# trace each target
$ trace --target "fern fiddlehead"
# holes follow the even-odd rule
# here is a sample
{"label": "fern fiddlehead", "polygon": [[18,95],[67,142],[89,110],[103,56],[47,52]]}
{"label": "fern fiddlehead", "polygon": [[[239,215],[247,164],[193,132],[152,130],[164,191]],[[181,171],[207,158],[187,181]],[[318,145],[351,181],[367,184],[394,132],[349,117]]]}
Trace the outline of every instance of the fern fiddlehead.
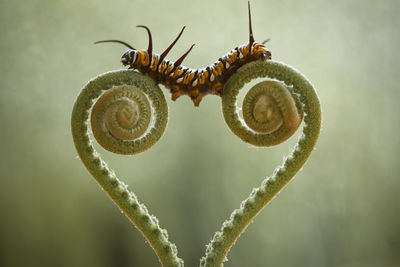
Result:
{"label": "fern fiddlehead", "polygon": [[101,158],[94,148],[90,139],[88,125],[89,114],[92,107],[91,123],[94,136],[105,149],[121,154],[136,154],[146,150],[156,143],[165,131],[168,115],[168,110],[164,96],[159,87],[149,78],[135,72],[123,70],[103,74],[90,81],[82,90],[76,101],[73,109],[71,122],[73,139],[79,155],[85,166],[101,187],[121,210],[145,237],[157,255],[160,262],[163,266],[183,266],[183,262],[177,255],[176,246],[169,241],[167,231],[159,226],[157,218],[149,213],[145,205],[140,203],[134,193],[128,190],[126,185],[116,177],[114,173]]}
{"label": "fern fiddlehead", "polygon": [[[230,249],[257,214],[281,191],[302,167],[314,149],[321,128],[321,111],[318,97],[313,86],[300,72],[285,64],[270,60],[271,61],[249,63],[241,68],[226,84],[222,101],[222,105],[224,117],[230,129],[244,141],[256,146],[269,146],[279,144],[292,135],[300,123],[299,119],[304,117],[303,133],[294,147],[290,155],[286,157],[282,165],[276,168],[273,174],[265,179],[259,187],[253,189],[248,198],[243,201],[238,209],[234,210],[229,219],[224,222],[220,231],[216,232],[210,243],[206,246],[206,254],[201,260],[200,266],[222,266]],[[250,90],[244,101],[243,114],[256,122],[261,129],[254,129],[249,125],[245,125],[239,120],[236,105],[238,91],[247,83],[256,78],[267,78],[275,80],[263,84],[259,84]],[[280,87],[284,92],[274,96],[271,92],[273,87]]]}

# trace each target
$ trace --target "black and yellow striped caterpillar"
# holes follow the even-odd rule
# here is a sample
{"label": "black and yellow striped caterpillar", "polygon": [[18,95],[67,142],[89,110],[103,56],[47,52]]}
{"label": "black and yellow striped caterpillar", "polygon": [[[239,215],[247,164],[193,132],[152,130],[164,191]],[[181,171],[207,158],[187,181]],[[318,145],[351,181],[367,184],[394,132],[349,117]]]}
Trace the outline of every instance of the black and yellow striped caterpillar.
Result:
{"label": "black and yellow striped caterpillar", "polygon": [[182,34],[185,28],[184,26],[176,39],[172,43],[161,55],[154,54],[152,50],[152,36],[148,27],[141,25],[136,26],[146,29],[149,37],[149,44],[147,50],[137,50],[127,43],[119,40],[105,40],[94,42],[97,43],[114,42],[123,44],[129,48],[122,56],[121,61],[124,66],[130,65],[129,69],[136,69],[140,72],[150,77],[158,83],[160,83],[169,88],[172,95],[172,100],[175,100],[182,95],[188,95],[192,100],[195,106],[199,105],[203,97],[208,94],[213,94],[222,96],[225,83],[237,69],[247,63],[259,60],[266,60],[271,59],[271,52],[262,43],[258,43],[254,41],[252,30],[250,8],[250,4],[248,1],[249,25],[249,42],[234,49],[220,58],[212,65],[203,69],[195,70],[180,65],[193,47],[194,43],[188,51],[175,62],[164,59]]}

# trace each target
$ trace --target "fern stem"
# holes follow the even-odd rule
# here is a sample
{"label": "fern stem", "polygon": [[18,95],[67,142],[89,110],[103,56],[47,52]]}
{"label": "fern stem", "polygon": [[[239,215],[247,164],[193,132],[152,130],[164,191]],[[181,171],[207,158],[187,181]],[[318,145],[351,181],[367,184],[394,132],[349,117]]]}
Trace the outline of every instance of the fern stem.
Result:
{"label": "fern stem", "polygon": [[[201,259],[200,266],[215,267],[222,266],[230,249],[258,213],[285,187],[302,167],[314,149],[321,127],[321,111],[319,99],[313,86],[300,72],[285,64],[275,61],[270,60],[263,62],[256,62],[250,63],[241,68],[228,82],[225,88],[224,95],[229,95],[231,91],[239,91],[245,84],[254,79],[266,77],[284,82],[287,86],[293,86],[294,93],[298,94],[303,105],[304,117],[304,125],[302,134],[291,152],[285,159],[282,165],[276,168],[273,174],[265,179],[259,187],[253,189],[248,198],[241,203],[240,208],[236,209],[231,215],[229,219],[224,222],[220,231],[216,232],[210,243],[207,246],[205,256]],[[226,105],[231,102],[223,97],[223,109],[227,109]]]}
{"label": "fern stem", "polygon": [[[93,103],[105,90],[109,90],[114,86],[129,85],[133,85],[151,92],[160,91],[160,88],[149,78],[135,72],[123,70],[121,71],[109,72],[99,76],[89,82],[82,90],[75,103],[72,113],[71,123],[73,139],[79,156],[87,169],[106,193],[143,235],[155,252],[162,266],[169,267],[183,267],[183,260],[178,258],[176,246],[169,241],[167,231],[159,226],[158,220],[154,215],[150,215],[145,205],[139,202],[134,193],[128,190],[127,186],[115,176],[114,171],[109,168],[106,163],[94,149],[89,133],[88,125],[89,113]],[[152,145],[157,140],[144,140],[136,145],[130,146],[139,151],[148,149],[142,145],[145,143]],[[165,111],[160,110],[159,103],[153,100],[156,112],[160,116],[169,116]],[[164,130],[156,129],[150,131],[156,133],[158,139],[162,135]],[[164,122],[160,124],[166,124],[166,117]],[[157,101],[166,101],[161,99]]]}

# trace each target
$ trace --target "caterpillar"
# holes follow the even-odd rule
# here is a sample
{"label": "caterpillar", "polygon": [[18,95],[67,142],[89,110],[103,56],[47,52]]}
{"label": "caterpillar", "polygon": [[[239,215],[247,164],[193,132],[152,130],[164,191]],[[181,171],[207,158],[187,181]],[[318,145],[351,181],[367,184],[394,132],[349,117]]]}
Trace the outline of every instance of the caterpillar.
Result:
{"label": "caterpillar", "polygon": [[183,61],[195,45],[194,43],[175,63],[166,59],[167,55],[179,39],[185,29],[185,25],[176,38],[161,55],[153,53],[152,41],[152,37],[150,29],[142,24],[136,27],[144,28],[148,33],[149,41],[147,50],[137,50],[127,43],[119,40],[104,40],[95,42],[95,44],[109,42],[113,42],[122,44],[129,48],[121,57],[121,63],[125,66],[129,65],[129,69],[135,69],[153,79],[156,83],[160,83],[170,90],[172,100],[176,100],[182,95],[188,95],[191,99],[197,108],[205,95],[212,94],[222,96],[225,83],[238,68],[250,62],[261,60],[267,60],[271,59],[271,52],[263,45],[266,41],[259,43],[254,41],[252,29],[250,7],[250,2],[248,2],[249,30],[249,43],[236,47],[228,53],[221,57],[213,64],[205,68],[199,70],[191,69],[181,65]]}

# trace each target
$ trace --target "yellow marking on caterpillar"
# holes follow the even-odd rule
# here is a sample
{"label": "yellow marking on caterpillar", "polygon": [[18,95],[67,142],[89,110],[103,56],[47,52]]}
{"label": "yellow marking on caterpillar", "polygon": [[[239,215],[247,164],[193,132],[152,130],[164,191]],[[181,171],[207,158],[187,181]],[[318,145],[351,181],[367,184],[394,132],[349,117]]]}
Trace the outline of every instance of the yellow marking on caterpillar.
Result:
{"label": "yellow marking on caterpillar", "polygon": [[150,69],[153,71],[156,71],[157,70],[157,66],[159,61],[159,57],[157,56],[153,56],[151,65]]}
{"label": "yellow marking on caterpillar", "polygon": [[147,51],[142,50],[138,50],[137,53],[139,57],[139,62],[140,62],[142,66],[147,66],[149,63],[149,53],[148,55]]}
{"label": "yellow marking on caterpillar", "polygon": [[207,72],[200,73],[199,77],[198,75],[199,83],[200,85],[205,83],[208,77],[208,72],[206,71]]}
{"label": "yellow marking on caterpillar", "polygon": [[230,64],[234,63],[237,57],[237,53],[238,54],[236,51],[233,53],[228,57],[227,56],[227,60]]}
{"label": "yellow marking on caterpillar", "polygon": [[159,73],[163,73],[166,68],[167,65],[165,61],[161,61],[163,62],[159,65],[158,70]]}
{"label": "yellow marking on caterpillar", "polygon": [[217,65],[212,69],[213,72],[216,77],[221,75],[222,71],[224,68],[223,63],[219,61]]}
{"label": "yellow marking on caterpillar", "polygon": [[245,58],[249,53],[249,45],[247,45],[244,47],[239,48],[239,49]]}
{"label": "yellow marking on caterpillar", "polygon": [[165,72],[166,76],[168,74],[170,74],[170,73],[174,67],[174,65],[169,65],[166,70]]}
{"label": "yellow marking on caterpillar", "polygon": [[170,74],[170,77],[174,79],[175,79],[180,76],[183,72],[184,71],[180,68],[176,68],[178,69],[174,69],[176,70]]}
{"label": "yellow marking on caterpillar", "polygon": [[187,73],[184,75],[183,84],[187,84],[193,79],[194,75],[194,73],[192,72],[188,73]]}

